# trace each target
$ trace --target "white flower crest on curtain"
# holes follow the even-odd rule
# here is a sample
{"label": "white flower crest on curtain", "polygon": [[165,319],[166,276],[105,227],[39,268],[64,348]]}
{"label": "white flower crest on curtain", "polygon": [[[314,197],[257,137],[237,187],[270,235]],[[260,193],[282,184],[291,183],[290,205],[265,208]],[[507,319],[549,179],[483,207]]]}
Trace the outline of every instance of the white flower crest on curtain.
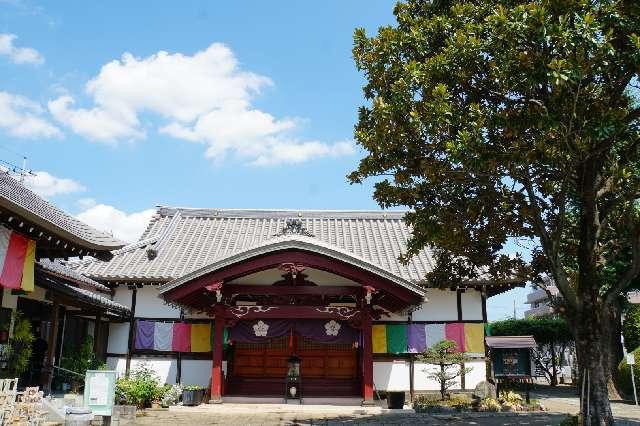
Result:
{"label": "white flower crest on curtain", "polygon": [[341,327],[341,325],[334,320],[328,321],[325,325],[326,334],[329,336],[337,336]]}
{"label": "white flower crest on curtain", "polygon": [[255,325],[254,323],[253,328],[255,336],[260,337],[266,337],[268,332],[269,326],[269,325],[260,320]]}

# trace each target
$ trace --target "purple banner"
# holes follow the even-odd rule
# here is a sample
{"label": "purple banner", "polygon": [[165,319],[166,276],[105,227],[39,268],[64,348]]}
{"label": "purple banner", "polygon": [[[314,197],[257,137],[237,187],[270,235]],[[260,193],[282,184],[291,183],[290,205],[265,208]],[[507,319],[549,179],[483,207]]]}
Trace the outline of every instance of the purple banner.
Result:
{"label": "purple banner", "polygon": [[407,332],[408,340],[407,344],[409,353],[423,353],[427,346],[426,341],[426,332],[424,324],[409,324]]}
{"label": "purple banner", "polygon": [[154,349],[154,322],[150,321],[138,320],[136,322],[135,349]]}
{"label": "purple banner", "polygon": [[289,334],[292,330],[297,335],[322,343],[329,343],[350,344],[358,341],[359,331],[342,322],[333,320],[293,320],[261,319],[263,320],[242,321],[238,321],[234,327],[230,328],[229,333],[229,340],[242,343],[258,343],[271,338],[280,337]]}
{"label": "purple banner", "polygon": [[357,341],[359,334],[357,330],[349,326],[343,322],[332,320],[302,320],[295,322],[295,333],[300,336],[310,339],[316,342],[325,343],[351,344]]}
{"label": "purple banner", "polygon": [[290,333],[292,323],[290,320],[270,319],[260,319],[262,320],[242,321],[238,321],[234,327],[230,328],[229,333],[229,340],[242,343],[256,343],[263,342],[267,339],[284,336]]}

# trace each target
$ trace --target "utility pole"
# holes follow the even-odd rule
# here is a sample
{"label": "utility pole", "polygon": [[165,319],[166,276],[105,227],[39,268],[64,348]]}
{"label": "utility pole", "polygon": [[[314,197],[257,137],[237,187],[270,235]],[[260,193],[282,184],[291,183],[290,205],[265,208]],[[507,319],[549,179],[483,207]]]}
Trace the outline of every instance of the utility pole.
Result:
{"label": "utility pole", "polygon": [[517,319],[516,310],[516,301],[514,297],[513,304],[513,318],[516,319]]}

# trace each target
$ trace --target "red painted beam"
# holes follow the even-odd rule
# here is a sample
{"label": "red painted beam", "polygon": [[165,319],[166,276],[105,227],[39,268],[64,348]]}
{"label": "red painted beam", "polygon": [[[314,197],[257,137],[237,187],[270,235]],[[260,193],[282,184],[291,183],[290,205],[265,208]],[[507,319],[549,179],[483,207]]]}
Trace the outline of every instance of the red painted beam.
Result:
{"label": "red painted beam", "polygon": [[297,318],[314,319],[336,319],[348,321],[356,321],[360,316],[361,310],[357,308],[347,307],[305,306],[288,305],[274,306],[264,306],[246,305],[244,306],[227,307],[224,314],[227,319],[234,320],[247,320],[271,318],[286,319]]}
{"label": "red painted beam", "polygon": [[284,286],[262,285],[247,285],[225,284],[222,288],[223,294],[228,295],[236,294],[243,295],[312,295],[335,296],[363,296],[363,291],[362,287],[350,286]]}

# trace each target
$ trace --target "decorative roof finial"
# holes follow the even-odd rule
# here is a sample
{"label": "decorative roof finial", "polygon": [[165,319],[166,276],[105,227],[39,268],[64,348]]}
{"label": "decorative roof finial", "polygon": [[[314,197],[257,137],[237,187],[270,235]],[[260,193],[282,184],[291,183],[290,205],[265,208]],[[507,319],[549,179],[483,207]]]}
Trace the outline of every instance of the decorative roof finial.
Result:
{"label": "decorative roof finial", "polygon": [[313,237],[314,235],[307,231],[303,224],[302,220],[297,218],[290,218],[286,220],[285,227],[276,236],[290,235],[293,234],[302,235],[306,236]]}

